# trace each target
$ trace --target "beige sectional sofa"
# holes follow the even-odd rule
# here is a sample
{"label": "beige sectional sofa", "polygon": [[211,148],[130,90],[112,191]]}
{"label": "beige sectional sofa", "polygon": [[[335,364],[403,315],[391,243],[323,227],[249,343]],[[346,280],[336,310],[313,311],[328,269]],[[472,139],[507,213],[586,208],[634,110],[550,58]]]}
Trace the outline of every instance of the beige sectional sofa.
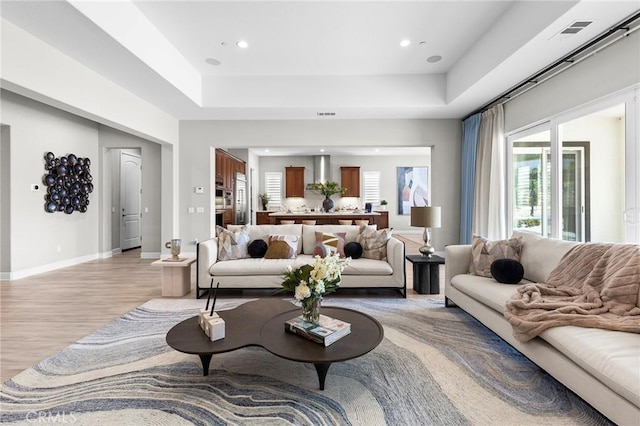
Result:
{"label": "beige sectional sofa", "polygon": [[[355,225],[310,225],[295,224],[291,225],[247,225],[250,241],[258,239],[266,240],[271,235],[293,235],[299,237],[298,253],[295,259],[281,259],[247,258],[219,261],[217,237],[199,243],[197,247],[197,279],[196,298],[200,297],[208,291],[212,278],[215,286],[220,283],[220,289],[280,289],[283,278],[283,273],[289,265],[294,268],[313,262],[313,254],[316,243],[316,232],[329,233],[345,232],[345,244],[356,240],[360,227]],[[340,288],[363,289],[377,289],[388,288],[397,290],[406,298],[405,250],[404,243],[392,236],[386,244],[387,260],[378,260],[363,258],[353,259],[343,272]],[[228,225],[229,230],[237,230],[238,226]],[[371,231],[376,228],[370,226]]]}
{"label": "beige sectional sofa", "polygon": [[[503,315],[506,303],[516,291],[517,285],[501,284],[493,279],[469,274],[469,266],[472,259],[471,245],[453,245],[445,248],[445,294],[447,307],[453,302],[481,322],[507,342],[618,425],[640,425],[640,334],[570,326],[565,326],[550,328],[526,343],[519,342],[513,335],[512,327]],[[544,238],[533,234],[515,232],[513,237],[522,237],[523,243],[520,261],[525,271],[524,280],[543,283],[565,253],[577,243]]]}

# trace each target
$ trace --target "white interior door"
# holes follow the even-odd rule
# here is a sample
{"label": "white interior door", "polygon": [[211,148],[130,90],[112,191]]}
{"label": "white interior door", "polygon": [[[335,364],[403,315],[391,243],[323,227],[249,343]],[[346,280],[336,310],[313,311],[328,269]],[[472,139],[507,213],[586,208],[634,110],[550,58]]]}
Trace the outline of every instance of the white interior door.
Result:
{"label": "white interior door", "polygon": [[139,247],[141,246],[141,163],[141,157],[125,152],[121,152],[121,162],[120,175],[121,189],[120,193],[121,203],[121,249],[126,250]]}

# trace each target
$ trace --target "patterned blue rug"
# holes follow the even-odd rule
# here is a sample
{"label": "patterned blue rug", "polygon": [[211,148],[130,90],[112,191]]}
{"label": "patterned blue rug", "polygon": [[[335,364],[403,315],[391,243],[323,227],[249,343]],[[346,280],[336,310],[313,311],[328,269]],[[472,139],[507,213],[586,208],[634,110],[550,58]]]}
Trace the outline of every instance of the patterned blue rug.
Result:
{"label": "patterned blue rug", "polygon": [[[191,316],[203,305],[203,301],[180,299],[156,299],[145,304],[3,384],[0,395],[2,424],[71,423],[78,425],[368,425],[609,425],[608,420],[460,309],[446,307],[431,299],[334,298],[325,300],[324,306],[340,306],[360,310],[377,318],[385,327],[385,339],[375,350],[360,358],[332,365],[327,376],[326,391],[320,391],[314,366],[281,359],[260,348],[247,348],[213,357],[209,376],[204,377],[198,356],[179,353],[166,345],[165,333],[178,322]],[[219,299],[220,309],[232,308],[247,300]]]}

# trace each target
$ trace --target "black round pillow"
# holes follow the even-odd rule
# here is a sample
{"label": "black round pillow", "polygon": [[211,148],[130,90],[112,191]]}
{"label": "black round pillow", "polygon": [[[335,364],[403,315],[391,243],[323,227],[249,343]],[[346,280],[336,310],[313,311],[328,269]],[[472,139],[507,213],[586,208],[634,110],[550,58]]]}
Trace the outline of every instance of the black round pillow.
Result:
{"label": "black round pillow", "polygon": [[353,259],[357,259],[361,257],[363,253],[363,249],[361,244],[357,242],[348,242],[344,247],[344,252],[346,257],[350,257]]}
{"label": "black round pillow", "polygon": [[264,240],[260,239],[256,239],[249,244],[248,249],[248,254],[253,258],[263,258],[268,250],[268,245]]}
{"label": "black round pillow", "polygon": [[506,284],[518,284],[522,279],[524,275],[524,269],[521,263],[515,260],[506,258],[504,259],[499,259],[492,262],[490,269],[492,275],[496,281]]}

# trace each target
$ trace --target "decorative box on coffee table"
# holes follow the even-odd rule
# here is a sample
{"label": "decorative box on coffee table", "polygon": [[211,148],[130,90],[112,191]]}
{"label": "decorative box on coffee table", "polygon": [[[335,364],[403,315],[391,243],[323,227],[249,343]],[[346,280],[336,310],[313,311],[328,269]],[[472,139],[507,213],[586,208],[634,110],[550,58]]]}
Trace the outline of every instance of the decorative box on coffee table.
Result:
{"label": "decorative box on coffee table", "polygon": [[153,262],[152,265],[162,267],[163,272],[162,287],[162,297],[180,297],[189,293],[191,289],[191,266],[197,259],[193,257],[184,257],[176,261],[169,257],[169,258],[158,260]]}

